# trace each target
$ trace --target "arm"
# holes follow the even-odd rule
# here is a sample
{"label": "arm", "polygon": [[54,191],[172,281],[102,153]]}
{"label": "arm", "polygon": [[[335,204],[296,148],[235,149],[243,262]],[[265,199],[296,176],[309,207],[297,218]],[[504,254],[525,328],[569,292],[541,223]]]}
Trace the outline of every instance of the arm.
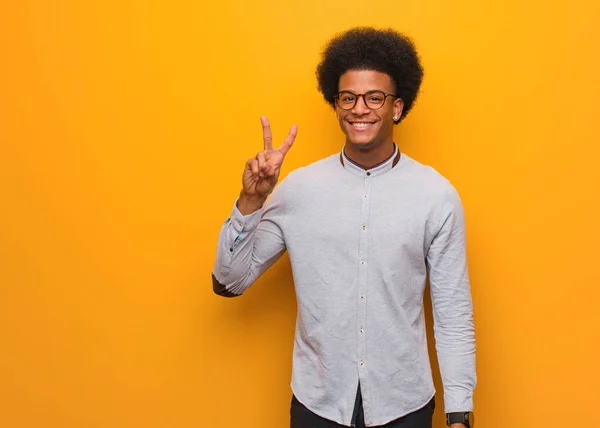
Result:
{"label": "arm", "polygon": [[278,189],[269,200],[268,208],[263,211],[262,207],[278,181],[281,165],[297,134],[297,129],[295,124],[280,149],[273,149],[270,126],[266,117],[261,117],[263,129],[264,150],[247,161],[242,178],[243,188],[230,216],[222,227],[219,238],[216,261],[212,276],[214,293],[227,297],[239,296],[285,252],[285,244],[280,226],[284,207],[283,192]]}
{"label": "arm", "polygon": [[269,200],[267,208],[256,210],[250,214],[244,216],[239,208],[242,204],[242,199],[238,200],[232,211],[231,216],[225,222],[221,229],[218,243],[217,256],[212,276],[213,282],[213,289],[216,294],[226,297],[236,297],[240,295],[274,263],[285,251],[285,244],[279,223],[282,217],[284,204],[282,198],[284,192],[279,190],[285,186],[279,185]]}
{"label": "arm", "polygon": [[473,394],[476,383],[475,360],[475,340],[472,302],[466,257],[465,220],[462,204],[454,188],[447,194],[438,211],[437,231],[427,252],[427,262],[431,291],[434,321],[434,329],[437,353],[444,390],[445,413],[473,411]]}

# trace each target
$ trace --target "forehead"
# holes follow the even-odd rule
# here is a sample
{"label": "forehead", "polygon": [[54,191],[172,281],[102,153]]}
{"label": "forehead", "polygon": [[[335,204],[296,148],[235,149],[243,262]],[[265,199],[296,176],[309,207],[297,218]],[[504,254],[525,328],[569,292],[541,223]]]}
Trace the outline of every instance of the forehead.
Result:
{"label": "forehead", "polygon": [[394,89],[392,80],[388,74],[371,70],[350,70],[342,75],[339,80],[339,91],[349,90],[358,93],[363,93],[370,90],[381,90],[385,92],[391,93]]}

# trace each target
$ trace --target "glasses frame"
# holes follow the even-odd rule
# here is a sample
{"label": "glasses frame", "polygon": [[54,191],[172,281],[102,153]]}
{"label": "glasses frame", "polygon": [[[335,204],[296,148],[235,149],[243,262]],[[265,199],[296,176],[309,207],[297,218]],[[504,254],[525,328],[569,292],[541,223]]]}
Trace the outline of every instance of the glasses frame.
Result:
{"label": "glasses frame", "polygon": [[[354,109],[357,103],[359,98],[362,97],[364,105],[371,110],[378,110],[384,106],[387,99],[387,97],[391,97],[400,98],[400,97],[394,94],[390,94],[380,90],[372,90],[362,94],[357,94],[351,91],[340,91],[334,96],[334,100],[336,105],[343,110],[350,110]],[[381,106],[375,108],[368,106],[365,96],[373,93],[379,93],[384,95],[384,100]],[[350,107],[342,107],[339,103],[340,98],[340,94],[344,93],[350,93],[356,97],[352,106]]]}

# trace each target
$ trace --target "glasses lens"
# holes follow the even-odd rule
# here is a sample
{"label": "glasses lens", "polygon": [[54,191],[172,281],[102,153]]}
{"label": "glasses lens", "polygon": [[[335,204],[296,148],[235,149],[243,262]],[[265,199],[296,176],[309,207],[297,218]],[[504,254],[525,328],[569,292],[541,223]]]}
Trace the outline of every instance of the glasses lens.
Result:
{"label": "glasses lens", "polygon": [[355,106],[357,96],[354,94],[350,92],[340,92],[337,97],[337,103],[340,108],[345,109],[351,109]]}
{"label": "glasses lens", "polygon": [[364,97],[367,105],[369,108],[376,109],[380,108],[384,103],[385,101],[385,93],[384,93],[380,91],[371,91],[366,93]]}

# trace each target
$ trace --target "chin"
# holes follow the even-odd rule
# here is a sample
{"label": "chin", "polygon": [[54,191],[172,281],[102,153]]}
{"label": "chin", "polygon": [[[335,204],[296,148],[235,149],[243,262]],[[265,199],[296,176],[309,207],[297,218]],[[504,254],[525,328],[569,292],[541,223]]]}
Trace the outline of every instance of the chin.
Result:
{"label": "chin", "polygon": [[361,150],[368,150],[375,146],[376,146],[377,142],[376,140],[370,139],[364,139],[356,140],[349,137],[347,139],[347,143],[348,143],[356,148],[356,149]]}
{"label": "chin", "polygon": [[363,133],[347,132],[346,137],[347,141],[352,144],[357,146],[366,145],[370,145],[374,143],[379,140],[377,133],[371,132],[367,133]]}

